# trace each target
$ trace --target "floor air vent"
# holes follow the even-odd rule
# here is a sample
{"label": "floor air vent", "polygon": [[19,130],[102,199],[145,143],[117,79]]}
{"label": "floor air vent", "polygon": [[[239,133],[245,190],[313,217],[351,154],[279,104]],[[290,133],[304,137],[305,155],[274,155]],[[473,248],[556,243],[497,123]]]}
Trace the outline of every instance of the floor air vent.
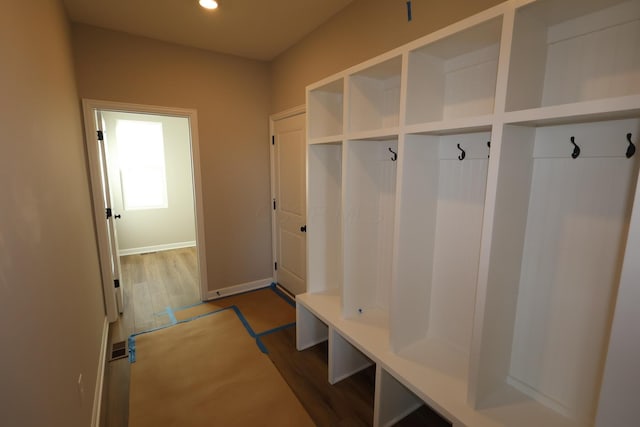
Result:
{"label": "floor air vent", "polygon": [[127,347],[126,345],[126,341],[120,341],[112,344],[111,355],[110,361],[111,361],[127,357],[128,353]]}

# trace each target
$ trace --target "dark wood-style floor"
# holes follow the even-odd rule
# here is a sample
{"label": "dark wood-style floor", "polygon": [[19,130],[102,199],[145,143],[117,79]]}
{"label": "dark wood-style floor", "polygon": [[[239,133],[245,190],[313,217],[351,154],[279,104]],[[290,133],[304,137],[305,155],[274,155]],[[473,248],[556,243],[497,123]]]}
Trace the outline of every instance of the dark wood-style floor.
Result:
{"label": "dark wood-style floor", "polygon": [[[373,425],[373,412],[375,377],[375,365],[332,385],[328,381],[328,348],[327,341],[300,352],[295,348],[295,328],[288,328],[260,338],[269,352],[269,356],[316,424],[323,427],[336,426],[344,427],[369,426]],[[448,427],[452,425],[427,407],[423,406],[396,424],[399,427],[423,426],[428,427]]]}
{"label": "dark wood-style floor", "polygon": [[[262,337],[270,358],[318,426],[372,426],[375,376],[375,371],[373,367],[356,374],[334,385],[330,385],[327,380],[327,344],[323,343],[301,352],[295,349],[295,328],[288,328]],[[109,344],[127,339],[129,335],[171,323],[165,308],[175,309],[200,302],[195,248],[190,248],[140,255],[121,257],[123,287],[125,299],[124,312],[119,321],[110,326]],[[124,427],[128,425],[128,412],[130,365],[127,358],[107,362],[103,395],[101,426],[112,427]],[[424,406],[400,422],[398,426],[446,427],[451,425]]]}

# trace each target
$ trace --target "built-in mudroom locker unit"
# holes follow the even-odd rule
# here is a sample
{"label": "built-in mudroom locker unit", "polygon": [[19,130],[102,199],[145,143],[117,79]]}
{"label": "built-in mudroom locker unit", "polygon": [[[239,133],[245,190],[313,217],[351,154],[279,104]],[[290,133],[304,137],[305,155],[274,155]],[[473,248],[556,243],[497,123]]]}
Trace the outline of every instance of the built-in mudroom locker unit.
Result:
{"label": "built-in mudroom locker unit", "polygon": [[299,351],[328,339],[328,381],[334,383],[370,365],[376,364],[374,425],[389,426],[425,402],[455,426],[563,427],[568,426],[630,427],[640,425],[640,199],[638,183],[640,130],[640,0],[515,0],[504,3],[307,87],[308,291],[297,297],[297,344]]}

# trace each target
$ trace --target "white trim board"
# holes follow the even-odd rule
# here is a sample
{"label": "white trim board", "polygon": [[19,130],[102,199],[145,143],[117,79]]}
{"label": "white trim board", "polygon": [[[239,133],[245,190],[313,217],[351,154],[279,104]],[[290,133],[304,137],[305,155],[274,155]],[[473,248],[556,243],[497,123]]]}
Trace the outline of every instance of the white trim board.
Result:
{"label": "white trim board", "polygon": [[267,278],[255,281],[234,285],[227,287],[214,290],[210,290],[207,294],[205,300],[212,300],[221,298],[245,292],[259,289],[270,286],[273,282],[273,278],[269,277],[271,278]]}
{"label": "white trim board", "polygon": [[121,256],[140,254],[178,249],[196,246],[196,241],[188,241],[186,242],[181,242],[159,245],[140,247],[136,248],[126,249],[119,250],[118,255]]}
{"label": "white trim board", "polygon": [[103,324],[102,339],[98,362],[98,366],[94,396],[91,421],[91,427],[99,427],[100,425],[101,408],[106,362],[109,328],[108,318],[105,316]]}
{"label": "white trim board", "polygon": [[274,114],[270,115],[270,121],[272,122],[293,116],[300,114],[304,114],[306,111],[306,105],[304,104]]}

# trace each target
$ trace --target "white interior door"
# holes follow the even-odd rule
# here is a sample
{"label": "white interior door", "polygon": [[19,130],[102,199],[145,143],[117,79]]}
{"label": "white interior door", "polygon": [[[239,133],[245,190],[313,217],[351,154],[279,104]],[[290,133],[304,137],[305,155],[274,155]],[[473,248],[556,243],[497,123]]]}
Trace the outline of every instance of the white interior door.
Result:
{"label": "white interior door", "polygon": [[304,113],[293,116],[274,121],[272,142],[274,174],[275,240],[274,244],[275,254],[275,275],[278,283],[295,295],[306,292],[306,177],[305,166],[306,162],[305,117]]}
{"label": "white interior door", "polygon": [[106,210],[105,215],[109,252],[109,256],[111,277],[111,281],[114,285],[114,290],[118,312],[122,313],[124,308],[123,293],[120,283],[120,261],[118,253],[116,230],[114,221],[117,215],[113,210],[113,206],[109,183],[107,158],[108,160],[107,145],[104,136],[103,118],[99,110],[96,115],[96,124],[98,131],[98,153],[100,160],[100,176],[102,184],[102,196]]}

